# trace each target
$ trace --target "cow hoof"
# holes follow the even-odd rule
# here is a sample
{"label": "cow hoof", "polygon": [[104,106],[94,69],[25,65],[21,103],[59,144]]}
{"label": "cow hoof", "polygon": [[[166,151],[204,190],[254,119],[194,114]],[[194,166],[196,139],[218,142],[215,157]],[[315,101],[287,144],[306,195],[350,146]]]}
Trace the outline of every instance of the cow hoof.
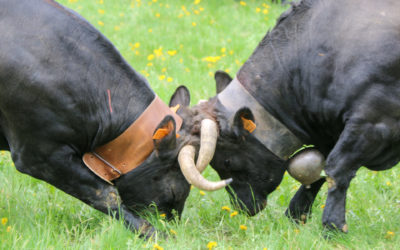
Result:
{"label": "cow hoof", "polygon": [[333,232],[337,232],[348,233],[348,226],[345,222],[342,226],[337,226],[336,224],[332,223],[324,223],[324,228],[328,230]]}

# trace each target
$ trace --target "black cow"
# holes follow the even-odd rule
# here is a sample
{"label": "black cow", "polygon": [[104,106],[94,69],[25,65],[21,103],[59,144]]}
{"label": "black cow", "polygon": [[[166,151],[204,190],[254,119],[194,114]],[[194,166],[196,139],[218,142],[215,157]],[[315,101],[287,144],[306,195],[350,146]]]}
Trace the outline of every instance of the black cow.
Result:
{"label": "black cow", "polygon": [[218,95],[207,102],[199,104],[186,114],[181,115],[188,120],[192,114],[197,121],[210,116],[218,124],[219,132],[215,154],[211,164],[222,178],[233,178],[233,182],[227,190],[242,208],[253,215],[265,207],[267,195],[277,187],[290,163],[292,154],[304,144],[312,145],[326,157],[325,172],[327,176],[302,185],[291,201],[286,214],[296,220],[305,220],[317,193],[324,182],[328,181],[329,189],[322,220],[326,228],[347,231],[345,216],[346,193],[351,180],[362,165],[372,170],[385,170],[395,165],[400,158],[400,2],[392,0],[377,1],[373,0],[303,0],[282,15],[273,29],[265,36],[251,56],[241,68],[232,82],[230,77],[220,72],[216,74]]}
{"label": "black cow", "polygon": [[[171,218],[173,209],[180,215],[189,191],[189,185],[180,169],[177,159],[181,144],[186,141],[183,129],[181,138],[176,139],[175,119],[170,115],[160,117],[150,114],[151,119],[157,120],[156,128],[164,128],[164,133],[154,140],[154,148],[135,169],[108,183],[97,176],[83,164],[82,157],[87,152],[94,152],[98,147],[108,143],[118,137],[140,118],[154,100],[156,96],[145,79],[129,66],[110,42],[85,20],[74,12],[63,7],[51,0],[22,0],[18,1],[0,0],[0,150],[9,150],[16,167],[21,172],[45,181],[101,211],[105,213],[111,212],[118,218],[122,218],[128,227],[133,230],[140,230],[144,233],[150,233],[154,230],[146,221],[137,215],[154,202],[160,212]],[[150,133],[150,148],[153,144],[153,129]],[[219,186],[205,187],[210,190],[224,186],[225,182]],[[171,103],[176,104],[173,97]]]}

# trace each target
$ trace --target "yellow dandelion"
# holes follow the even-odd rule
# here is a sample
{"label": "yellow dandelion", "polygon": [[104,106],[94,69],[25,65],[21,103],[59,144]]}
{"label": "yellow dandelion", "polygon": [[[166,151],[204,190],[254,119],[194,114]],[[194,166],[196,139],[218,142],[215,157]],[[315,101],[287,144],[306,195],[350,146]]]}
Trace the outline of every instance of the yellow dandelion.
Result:
{"label": "yellow dandelion", "polygon": [[229,52],[230,55],[233,55],[234,53],[233,49],[232,51],[231,49]]}
{"label": "yellow dandelion", "polygon": [[231,218],[239,214],[238,213],[237,211],[233,211],[230,215]]}
{"label": "yellow dandelion", "polygon": [[184,15],[185,14],[181,13],[178,15],[178,18],[182,18]]}
{"label": "yellow dandelion", "polygon": [[124,17],[125,14],[124,13],[120,13],[119,15],[120,17]]}
{"label": "yellow dandelion", "polygon": [[319,207],[322,209],[324,209],[325,205],[326,204],[323,204]]}
{"label": "yellow dandelion", "polygon": [[167,214],[164,213],[160,214],[161,219],[162,218],[165,218],[167,216],[165,215]]}
{"label": "yellow dandelion", "polygon": [[200,0],[195,0],[194,3],[196,5],[200,3],[202,1]]}
{"label": "yellow dandelion", "polygon": [[171,56],[172,56],[176,55],[177,51],[175,50],[168,50],[167,53]]}
{"label": "yellow dandelion", "polygon": [[6,232],[10,232],[11,230],[11,226],[8,226],[6,230]]}
{"label": "yellow dandelion", "polygon": [[200,195],[204,196],[206,193],[203,191],[199,191]]}
{"label": "yellow dandelion", "polygon": [[155,15],[158,19],[160,17],[160,13],[156,13]]}
{"label": "yellow dandelion", "polygon": [[209,56],[204,58],[201,60],[208,62],[212,62],[214,63],[220,60],[222,58],[219,56]]}
{"label": "yellow dandelion", "polygon": [[263,12],[263,14],[268,14],[269,10],[268,12],[268,9],[264,9]]}
{"label": "yellow dandelion", "polygon": [[164,80],[166,76],[165,75],[161,75],[160,77],[159,75],[159,80]]}
{"label": "yellow dandelion", "polygon": [[147,32],[152,33],[153,30],[151,28],[147,30],[149,31]]}
{"label": "yellow dandelion", "polygon": [[221,53],[225,53],[226,52],[226,48],[221,48],[220,52],[221,50]]}
{"label": "yellow dandelion", "polygon": [[199,8],[200,11],[204,11],[204,8],[202,7]]}
{"label": "yellow dandelion", "polygon": [[187,72],[190,72],[190,69],[189,68],[185,68],[186,73]]}
{"label": "yellow dandelion", "polygon": [[385,236],[386,239],[390,239],[394,237],[395,235],[395,233],[391,231],[387,231],[386,235]]}
{"label": "yellow dandelion", "polygon": [[198,10],[194,10],[194,13],[197,15],[201,14],[200,13],[200,11]]}
{"label": "yellow dandelion", "polygon": [[160,246],[156,243],[153,245],[153,250],[163,250],[164,248]]}
{"label": "yellow dandelion", "polygon": [[120,26],[114,26],[114,30],[117,31],[121,30],[120,29]]}
{"label": "yellow dandelion", "polygon": [[258,14],[261,10],[261,8],[257,7],[256,10],[256,11]]}
{"label": "yellow dandelion", "polygon": [[137,42],[132,46],[135,48],[139,48],[140,47],[140,43],[138,42]]}
{"label": "yellow dandelion", "polygon": [[155,3],[158,1],[156,0],[151,0]]}
{"label": "yellow dandelion", "polygon": [[242,1],[240,1],[240,5],[245,6],[247,5],[246,2]]}
{"label": "yellow dandelion", "polygon": [[148,65],[146,66],[150,66],[149,67],[154,65],[152,64],[154,63],[150,62],[146,64]]}
{"label": "yellow dandelion", "polygon": [[392,186],[392,183],[389,181],[387,181],[386,184],[388,186]]}
{"label": "yellow dandelion", "polygon": [[196,26],[197,25],[196,22],[192,22],[192,26]]}
{"label": "yellow dandelion", "polygon": [[2,225],[6,225],[8,221],[8,218],[5,218],[5,217],[1,219],[1,223]]}
{"label": "yellow dandelion", "polygon": [[173,80],[173,78],[172,77],[168,77],[167,80],[167,82],[172,82]]}
{"label": "yellow dandelion", "polygon": [[105,2],[102,0],[97,0],[98,5],[99,4],[103,4]]}
{"label": "yellow dandelion", "polygon": [[79,0],[68,0],[69,3],[75,3]]}
{"label": "yellow dandelion", "polygon": [[155,56],[159,57],[163,55],[162,48],[163,47],[159,47],[159,48],[154,50],[153,53],[154,51]]}
{"label": "yellow dandelion", "polygon": [[209,243],[208,241],[207,248],[210,250],[216,247],[217,246],[217,242],[213,241],[210,241]]}
{"label": "yellow dandelion", "polygon": [[163,73],[167,71],[167,69],[166,68],[162,68],[162,70],[161,70]]}
{"label": "yellow dandelion", "polygon": [[148,55],[147,59],[149,60],[153,60],[155,56],[153,54],[149,54],[151,55]]}
{"label": "yellow dandelion", "polygon": [[247,226],[243,225],[241,225],[239,226],[240,230],[242,230],[246,231],[247,230]]}
{"label": "yellow dandelion", "polygon": [[208,75],[212,77],[214,76],[214,73],[212,72],[208,72]]}
{"label": "yellow dandelion", "polygon": [[98,25],[103,26],[104,26],[104,23],[102,21],[98,21]]}
{"label": "yellow dandelion", "polygon": [[225,69],[224,71],[227,73],[231,72],[230,71],[230,69]]}
{"label": "yellow dandelion", "polygon": [[220,208],[224,211],[228,211],[228,213],[231,209],[227,206],[223,206]]}
{"label": "yellow dandelion", "polygon": [[98,13],[102,15],[105,13],[105,10],[101,9],[98,9]]}
{"label": "yellow dandelion", "polygon": [[297,235],[300,231],[300,230],[296,228],[295,230],[294,228],[294,231]]}
{"label": "yellow dandelion", "polygon": [[174,235],[177,235],[177,232],[175,230],[171,229],[170,228],[170,233]]}
{"label": "yellow dandelion", "polygon": [[265,8],[270,8],[270,6],[268,4],[264,3],[261,5]]}
{"label": "yellow dandelion", "polygon": [[136,50],[135,53],[135,55],[139,55],[140,53],[140,52]]}

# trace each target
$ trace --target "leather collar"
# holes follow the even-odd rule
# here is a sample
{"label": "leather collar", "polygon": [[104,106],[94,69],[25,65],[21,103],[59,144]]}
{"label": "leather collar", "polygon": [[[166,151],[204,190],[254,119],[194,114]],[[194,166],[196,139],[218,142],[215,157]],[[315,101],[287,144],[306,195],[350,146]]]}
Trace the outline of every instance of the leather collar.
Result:
{"label": "leather collar", "polygon": [[256,128],[252,134],[258,140],[269,150],[281,159],[286,160],[302,146],[301,141],[279,121],[268,112],[244,87],[236,77],[217,97],[219,101],[224,107],[227,110],[230,123],[233,124],[234,114],[240,109],[244,107],[250,108],[255,118]]}
{"label": "leather collar", "polygon": [[139,117],[118,137],[104,145],[97,148],[92,152],[85,153],[83,157],[83,161],[87,167],[102,179],[113,185],[112,181],[129,172],[142,164],[152,152],[154,148],[153,139],[152,139],[154,131],[166,115],[171,115],[175,119],[176,125],[176,131],[179,131],[182,124],[182,119],[176,114],[156,95],[155,98]]}

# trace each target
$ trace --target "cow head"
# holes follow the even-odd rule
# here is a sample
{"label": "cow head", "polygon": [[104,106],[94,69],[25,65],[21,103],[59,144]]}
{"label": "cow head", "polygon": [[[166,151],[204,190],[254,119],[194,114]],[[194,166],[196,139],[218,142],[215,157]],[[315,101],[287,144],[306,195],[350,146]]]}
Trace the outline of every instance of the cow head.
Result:
{"label": "cow head", "polygon": [[[250,215],[254,215],[266,206],[267,200],[267,195],[273,191],[280,183],[287,168],[287,162],[278,157],[271,152],[253,136],[249,127],[249,123],[255,123],[252,111],[248,108],[244,107],[237,111],[232,120],[228,117],[216,97],[214,97],[205,102],[200,103],[186,112],[185,122],[190,121],[189,127],[192,127],[192,136],[202,134],[198,128],[202,121],[208,119],[214,121],[216,130],[214,139],[216,144],[215,151],[210,164],[217,172],[222,179],[232,179],[233,181],[226,189],[230,195],[233,205],[238,208],[245,211]],[[232,80],[229,75],[220,71],[215,74],[217,86],[217,92],[222,91]]]}
{"label": "cow head", "polygon": [[[202,177],[198,169],[203,169],[210,163],[215,146],[209,144],[210,138],[215,136],[204,131],[210,131],[206,122],[197,126],[193,120],[185,119],[193,116],[192,110],[188,108],[190,101],[190,96],[186,87],[180,86],[171,98],[169,106],[172,107],[180,106],[176,113],[183,118],[183,125],[177,135],[175,120],[170,116],[166,116],[155,131],[162,127],[164,132],[162,137],[155,139],[153,137],[154,149],[150,156],[138,167],[117,179],[115,183],[117,187],[122,200],[125,205],[134,212],[139,213],[143,210],[154,204],[160,214],[165,213],[167,218],[172,218],[174,214],[179,215],[182,213],[185,201],[189,193],[190,183],[201,189],[210,191],[222,188],[229,184],[229,181],[219,181],[215,182],[209,181]],[[199,137],[200,129],[203,135]],[[197,155],[197,164],[195,164],[195,159]]]}

